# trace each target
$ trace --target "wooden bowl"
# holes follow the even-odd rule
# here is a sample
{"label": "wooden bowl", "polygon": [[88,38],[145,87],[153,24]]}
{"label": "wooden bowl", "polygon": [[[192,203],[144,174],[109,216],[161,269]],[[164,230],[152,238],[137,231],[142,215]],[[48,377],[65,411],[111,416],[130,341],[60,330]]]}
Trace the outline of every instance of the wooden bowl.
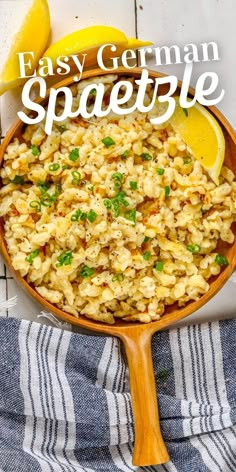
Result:
{"label": "wooden bowl", "polygon": [[[35,290],[33,286],[29,285],[13,267],[9,256],[4,238],[3,221],[0,221],[0,250],[7,264],[15,277],[28,294],[48,311],[53,313],[59,318],[67,322],[85,329],[119,337],[124,344],[127,356],[130,374],[130,383],[135,425],[135,441],[133,457],[133,465],[145,466],[165,463],[170,459],[161,434],[158,411],[151,348],[151,340],[154,333],[165,328],[175,322],[192,314],[210,300],[222,287],[229,278],[236,265],[236,241],[231,245],[220,243],[220,251],[228,258],[229,264],[217,277],[211,277],[209,291],[201,297],[198,301],[190,302],[182,309],[175,306],[168,307],[165,314],[160,319],[149,324],[142,324],[138,322],[127,322],[117,319],[113,326],[90,320],[83,316],[77,318],[61,310],[41,297]],[[233,129],[221,113],[214,107],[209,107],[209,111],[213,114],[220,124],[224,133],[226,144],[225,164],[236,174],[236,139]],[[23,125],[19,118],[9,131],[0,148],[0,167],[6,147],[15,136],[20,136]],[[129,72],[123,68],[119,68],[115,73],[119,76],[131,76],[136,78],[140,77],[141,69],[136,68]],[[83,75],[83,79],[104,75],[110,73],[99,70],[88,71]],[[67,86],[73,83],[73,78],[69,78],[53,87]],[[164,75],[150,70],[150,77],[155,78],[161,77]],[[166,85],[159,87],[160,94],[166,93]],[[194,95],[194,89],[189,89],[189,96]],[[47,99],[37,101],[46,105]],[[236,234],[236,225],[232,225],[235,236]]]}

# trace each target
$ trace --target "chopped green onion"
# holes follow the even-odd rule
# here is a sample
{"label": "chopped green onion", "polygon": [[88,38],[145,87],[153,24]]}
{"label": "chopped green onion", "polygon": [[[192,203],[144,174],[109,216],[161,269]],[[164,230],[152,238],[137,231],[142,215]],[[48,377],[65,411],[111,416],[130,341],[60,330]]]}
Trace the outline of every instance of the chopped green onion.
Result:
{"label": "chopped green onion", "polygon": [[157,272],[161,272],[163,271],[164,263],[165,262],[159,261],[158,261],[155,266],[155,270],[159,271]]}
{"label": "chopped green onion", "polygon": [[38,156],[40,154],[40,150],[39,149],[36,145],[32,145],[31,148],[32,153],[34,156]]}
{"label": "chopped green onion", "polygon": [[151,255],[150,251],[146,251],[143,256],[143,258],[146,262],[147,261],[150,259]]}
{"label": "chopped green onion", "polygon": [[60,125],[62,126],[59,126],[59,130],[61,134],[65,132],[67,129],[68,128],[64,125]]}
{"label": "chopped green onion", "polygon": [[51,185],[47,182],[39,181],[38,180],[37,185],[42,193],[47,192],[47,191],[50,186]]}
{"label": "chopped green onion", "polygon": [[73,171],[72,174],[73,178],[72,180],[72,184],[77,185],[79,185],[81,178],[81,174],[77,171]]}
{"label": "chopped green onion", "polygon": [[148,161],[152,160],[152,156],[150,154],[146,153],[142,153],[141,156],[144,161]]}
{"label": "chopped green onion", "polygon": [[40,198],[40,202],[43,206],[48,207],[49,207],[56,201],[58,196],[58,192],[53,193],[55,194],[50,195],[49,193],[45,192]]}
{"label": "chopped green onion", "polygon": [[84,265],[80,271],[79,274],[82,278],[86,278],[91,277],[94,273],[94,269],[86,265]]}
{"label": "chopped green onion", "polygon": [[80,218],[81,221],[85,221],[87,218],[87,213],[86,212],[82,212]]}
{"label": "chopped green onion", "polygon": [[135,224],[136,220],[136,210],[134,209],[127,211],[124,213],[125,218],[129,220],[129,221],[133,221]]}
{"label": "chopped green onion", "polygon": [[80,212],[82,211],[78,209],[71,217],[71,221],[73,222],[77,222],[78,221],[80,217],[82,212]]}
{"label": "chopped green onion", "polygon": [[17,175],[14,177],[15,178],[11,180],[11,183],[16,184],[14,185],[24,184],[24,178],[21,176]]}
{"label": "chopped green onion", "polygon": [[121,158],[125,160],[127,158],[129,151],[130,150],[128,150],[124,151],[124,152],[121,156]]}
{"label": "chopped green onion", "polygon": [[36,201],[31,201],[30,203],[30,207],[36,210],[36,211],[38,214],[41,210],[41,204],[40,202],[35,200]]}
{"label": "chopped green onion", "polygon": [[108,209],[111,209],[112,207],[112,201],[108,199],[105,199],[103,202],[105,207]]}
{"label": "chopped green onion", "polygon": [[60,267],[64,265],[66,266],[71,264],[73,257],[72,251],[70,250],[66,250],[68,251],[65,251],[57,258],[58,262],[56,263],[56,267]]}
{"label": "chopped green onion", "polygon": [[165,197],[168,197],[170,194],[170,186],[165,186],[164,189]]}
{"label": "chopped green onion", "polygon": [[108,148],[113,145],[116,144],[114,140],[109,136],[105,137],[103,140],[102,138],[102,142],[106,147],[107,148]]}
{"label": "chopped green onion", "polygon": [[145,236],[143,243],[147,243],[150,239],[150,237]]}
{"label": "chopped green onion", "polygon": [[69,155],[69,159],[74,162],[76,162],[79,158],[80,157],[79,154],[79,148],[76,148],[72,150]]}
{"label": "chopped green onion", "polygon": [[184,165],[189,164],[193,161],[192,160],[191,156],[185,156],[183,159]]}
{"label": "chopped green onion", "polygon": [[98,89],[94,88],[90,91],[90,95],[95,96],[97,95],[97,90]]}
{"label": "chopped green onion", "polygon": [[49,166],[49,171],[53,172],[57,171],[60,167],[61,166],[57,163],[55,163]]}
{"label": "chopped green onion", "polygon": [[187,250],[192,253],[195,254],[199,253],[201,249],[201,246],[198,244],[193,244],[191,245],[187,245]]}
{"label": "chopped green onion", "polygon": [[135,181],[130,181],[129,184],[131,189],[133,190],[137,190],[138,188],[138,183]]}
{"label": "chopped green onion", "polygon": [[66,164],[62,166],[62,170],[64,171],[64,170],[68,169],[68,164],[67,166]]}
{"label": "chopped green onion", "polygon": [[188,110],[186,108],[182,108],[183,111],[186,117],[188,117]]}
{"label": "chopped green onion", "polygon": [[215,262],[218,264],[222,266],[226,266],[230,264],[229,263],[226,257],[220,254],[217,254],[215,258]]}
{"label": "chopped green onion", "polygon": [[26,257],[25,260],[31,264],[33,263],[33,261],[39,253],[40,252],[39,249],[37,249],[33,251],[29,254],[30,255]]}
{"label": "chopped green onion", "polygon": [[123,178],[123,174],[119,173],[121,172],[117,172],[113,174],[111,178],[116,181],[115,182],[114,190],[118,190],[122,185]]}
{"label": "chopped green onion", "polygon": [[89,187],[88,190],[93,191],[94,190],[94,186],[93,185]]}
{"label": "chopped green onion", "polygon": [[156,172],[157,172],[158,175],[163,175],[165,171],[165,169],[161,168],[157,168]]}
{"label": "chopped green onion", "polygon": [[117,273],[119,274],[115,274],[112,278],[112,282],[117,282],[115,281],[119,282],[122,282],[124,279],[124,275],[121,273]]}
{"label": "chopped green onion", "polygon": [[87,219],[92,223],[96,220],[97,216],[97,214],[94,210],[90,210],[87,216]]}

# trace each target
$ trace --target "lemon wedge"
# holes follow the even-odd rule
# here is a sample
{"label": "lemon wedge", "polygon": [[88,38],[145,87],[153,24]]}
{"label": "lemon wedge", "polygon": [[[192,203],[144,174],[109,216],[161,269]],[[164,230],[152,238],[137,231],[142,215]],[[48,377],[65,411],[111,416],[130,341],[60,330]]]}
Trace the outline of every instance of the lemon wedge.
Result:
{"label": "lemon wedge", "polygon": [[[56,67],[56,61],[59,56],[69,56],[75,54],[78,56],[81,54],[87,53],[86,62],[85,67],[97,64],[97,52],[100,47],[105,44],[111,44],[116,46],[117,48],[115,55],[122,53],[126,49],[135,49],[153,44],[152,42],[139,40],[135,38],[127,38],[123,32],[111,26],[98,25],[85,28],[74,32],[62,38],[53,44],[45,51],[44,55],[52,61],[53,67]],[[103,55],[103,59],[107,60],[112,56],[110,48],[106,48]]]}
{"label": "lemon wedge", "polygon": [[[50,15],[47,0],[20,0],[16,5],[15,17],[13,21],[18,23],[13,25],[11,21],[7,24],[5,40],[1,45],[0,56],[3,57],[2,68],[0,72],[0,96],[6,91],[16,87],[24,82],[23,78],[19,78],[20,74],[19,67],[19,59],[17,53],[30,51],[34,52],[34,60],[32,57],[32,67],[27,69],[27,75],[34,71],[39,59],[47,46],[50,32]],[[12,38],[12,31],[18,31]]]}
{"label": "lemon wedge", "polygon": [[197,102],[192,108],[185,109],[180,106],[178,97],[175,97],[176,103],[175,111],[169,121],[173,128],[181,137],[195,157],[202,165],[205,168],[215,184],[219,185],[219,178],[225,155],[225,139],[221,128],[217,121],[208,110]]}

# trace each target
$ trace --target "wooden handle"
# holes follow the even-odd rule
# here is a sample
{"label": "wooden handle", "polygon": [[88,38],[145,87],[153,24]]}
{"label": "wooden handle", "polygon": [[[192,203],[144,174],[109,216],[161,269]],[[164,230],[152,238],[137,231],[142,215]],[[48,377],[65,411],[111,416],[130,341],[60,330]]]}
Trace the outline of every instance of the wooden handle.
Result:
{"label": "wooden handle", "polygon": [[140,466],[156,465],[165,463],[169,461],[169,455],[164,442],[160,428],[159,414],[158,410],[156,390],[151,349],[151,333],[139,326],[135,326],[127,331],[121,337],[124,343],[129,367],[131,394],[135,426],[135,440],[133,456],[133,465]]}

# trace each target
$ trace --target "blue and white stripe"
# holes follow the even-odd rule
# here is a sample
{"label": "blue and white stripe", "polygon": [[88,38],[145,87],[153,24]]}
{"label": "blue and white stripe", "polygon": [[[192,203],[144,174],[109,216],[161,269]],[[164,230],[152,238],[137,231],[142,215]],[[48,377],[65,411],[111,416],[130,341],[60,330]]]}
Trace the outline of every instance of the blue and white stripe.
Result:
{"label": "blue and white stripe", "polygon": [[[0,472],[133,472],[236,472],[236,466],[236,321],[232,320],[187,327],[159,333],[154,336],[152,348],[155,372],[157,378],[161,426],[172,460],[163,466],[136,467],[132,466],[132,456],[134,433],[128,371],[120,343],[116,338],[85,336],[28,322],[2,318],[0,325]],[[163,369],[169,373],[164,381],[160,374]]]}

